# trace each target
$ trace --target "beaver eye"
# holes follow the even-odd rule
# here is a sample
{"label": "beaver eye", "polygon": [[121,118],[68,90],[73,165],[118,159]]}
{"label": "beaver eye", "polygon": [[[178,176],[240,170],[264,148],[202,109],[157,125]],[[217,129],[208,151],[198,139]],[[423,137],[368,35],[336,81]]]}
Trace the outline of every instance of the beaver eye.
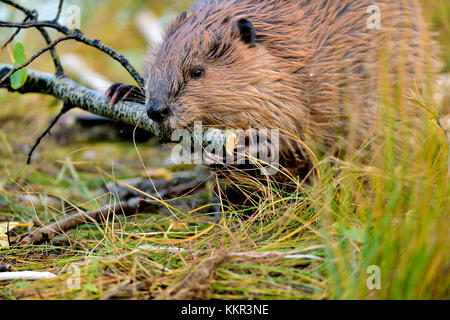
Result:
{"label": "beaver eye", "polygon": [[192,76],[194,79],[198,79],[203,77],[205,73],[205,70],[203,68],[199,67],[192,69]]}

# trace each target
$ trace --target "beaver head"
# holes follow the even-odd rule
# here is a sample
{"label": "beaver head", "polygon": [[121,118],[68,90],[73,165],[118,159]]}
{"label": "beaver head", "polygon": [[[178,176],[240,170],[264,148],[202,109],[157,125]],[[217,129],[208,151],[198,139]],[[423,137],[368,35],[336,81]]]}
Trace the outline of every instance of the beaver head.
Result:
{"label": "beaver head", "polygon": [[208,9],[202,8],[193,11],[189,16],[185,13],[181,14],[169,28],[161,45],[150,57],[150,71],[147,78],[147,97],[146,102],[148,116],[169,131],[189,127],[196,121],[201,121],[203,125],[218,128],[245,129],[270,125],[267,120],[274,120],[272,124],[277,122],[280,112],[276,112],[277,104],[272,97],[281,95],[274,92],[281,91],[277,82],[284,77],[283,73],[274,70],[273,56],[258,42],[259,34],[252,21],[241,12],[216,5]]}

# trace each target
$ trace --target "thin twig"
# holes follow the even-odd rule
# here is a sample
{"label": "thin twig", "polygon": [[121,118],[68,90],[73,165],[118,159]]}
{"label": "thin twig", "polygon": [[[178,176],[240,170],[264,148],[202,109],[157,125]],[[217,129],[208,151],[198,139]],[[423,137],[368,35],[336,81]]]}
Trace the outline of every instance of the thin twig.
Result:
{"label": "thin twig", "polygon": [[43,27],[52,28],[65,35],[71,37],[75,40],[83,43],[87,45],[95,48],[107,54],[115,60],[119,62],[130,74],[135,80],[142,90],[145,86],[145,83],[143,79],[140,75],[124,56],[120,54],[108,46],[107,46],[102,43],[97,39],[92,39],[87,37],[83,34],[81,30],[77,29],[70,29],[57,23],[54,21],[33,21],[21,23],[17,23],[0,21],[0,27],[13,28],[24,28]]}
{"label": "thin twig", "polygon": [[75,39],[75,36],[71,35],[72,36],[66,36],[59,38],[46,47],[40,50],[24,63],[19,66],[16,67],[9,71],[0,81],[0,86],[13,74],[19,70],[20,70],[32,63],[34,60],[47,51],[51,50],[53,48],[59,43],[66,40]]}
{"label": "thin twig", "polygon": [[72,33],[75,32],[70,29],[51,20],[48,20],[44,21],[38,21],[16,22],[10,22],[0,21],[0,27],[11,28],[19,28],[23,29],[34,28],[42,27],[51,28],[56,30],[64,34]]}
{"label": "thin twig", "polygon": [[[4,49],[11,43],[20,32],[22,30],[21,28],[17,28],[17,29],[13,34],[5,43],[6,44],[3,44],[1,49],[3,50]],[[23,21],[24,23],[28,21],[29,17],[26,17]]]}
{"label": "thin twig", "polygon": [[[0,1],[13,7],[23,12],[29,20],[36,21],[38,16],[37,10],[29,10],[13,1],[9,0],[0,0]],[[55,48],[52,48],[50,51],[55,68],[55,73],[58,75],[63,75],[64,71],[62,66],[60,62]],[[48,46],[52,43],[52,41],[49,35],[45,29],[41,27],[36,28],[41,34]]]}
{"label": "thin twig", "polygon": [[28,16],[30,16],[34,15],[33,11],[27,9],[14,1],[8,0],[0,0],[0,2],[2,2],[11,6],[23,12]]}
{"label": "thin twig", "polygon": [[62,116],[66,113],[73,108],[73,106],[66,104],[64,104],[60,111],[53,119],[46,130],[38,137],[30,151],[28,155],[27,165],[28,163],[30,165],[32,156],[35,150],[39,145],[42,139],[48,134],[50,135],[50,131],[61,117]]}
{"label": "thin twig", "polygon": [[62,9],[64,2],[64,0],[60,0],[59,3],[56,18],[55,16],[54,22],[58,22],[59,19],[61,15]]}

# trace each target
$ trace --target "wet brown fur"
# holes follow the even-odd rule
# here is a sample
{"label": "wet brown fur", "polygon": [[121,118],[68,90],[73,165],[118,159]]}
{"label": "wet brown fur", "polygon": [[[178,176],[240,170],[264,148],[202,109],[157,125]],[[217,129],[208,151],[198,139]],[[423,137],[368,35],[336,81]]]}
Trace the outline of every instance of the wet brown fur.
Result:
{"label": "wet brown fur", "polygon": [[[329,149],[351,148],[356,149],[376,134],[380,112],[380,85],[384,80],[391,83],[390,88],[401,88],[399,111],[408,113],[408,88],[415,82],[420,89],[426,81],[425,76],[432,69],[426,53],[430,51],[431,44],[419,4],[413,0],[388,1],[356,0],[205,0],[194,6],[189,15],[183,14],[170,26],[162,44],[149,57],[151,65],[148,77],[147,91],[157,96],[170,107],[171,115],[161,126],[173,129],[188,127],[195,121],[219,128],[280,128],[300,138],[309,145],[316,144]],[[309,159],[301,144],[287,137],[281,140],[281,153],[284,165],[294,171],[308,165]],[[233,24],[242,17],[251,21],[256,29],[257,41],[254,47],[242,42],[233,30]],[[381,9],[381,30],[367,29],[368,17],[367,8],[376,3]],[[191,72],[198,65],[207,71],[202,79],[192,79]]]}

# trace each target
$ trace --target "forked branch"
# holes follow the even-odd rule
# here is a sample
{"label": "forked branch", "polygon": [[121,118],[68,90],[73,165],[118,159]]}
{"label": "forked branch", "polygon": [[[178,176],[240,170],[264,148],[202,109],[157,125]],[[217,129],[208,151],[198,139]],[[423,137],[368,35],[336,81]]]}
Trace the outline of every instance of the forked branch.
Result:
{"label": "forked branch", "polygon": [[[145,85],[143,78],[140,75],[124,56],[104,44],[99,40],[86,37],[80,29],[70,29],[60,24],[54,20],[50,21],[27,21],[20,23],[8,22],[0,21],[0,28],[16,28],[20,29],[35,28],[51,28],[63,34],[65,39],[72,39],[97,49],[107,54],[122,65],[130,74],[135,80],[141,89],[144,89]],[[50,42],[49,47],[54,43],[55,42]]]}
{"label": "forked branch", "polygon": [[[36,10],[30,10],[18,4],[14,1],[8,0],[0,0],[2,2],[13,7],[18,10],[24,13],[25,15],[24,23],[30,20],[35,22],[38,18],[38,14]],[[60,75],[64,74],[63,68],[58,57],[55,47],[50,50],[50,51],[54,65],[55,65],[55,70],[56,74]],[[37,27],[37,29],[41,34],[44,39],[49,46],[52,42],[52,41],[47,31],[42,27]],[[14,39],[22,29],[18,28],[17,30],[11,37],[2,47],[2,49],[8,45],[8,44],[14,40]],[[62,0],[60,5],[62,9]],[[58,16],[59,18],[59,13]]]}
{"label": "forked branch", "polygon": [[[40,50],[24,63],[16,67],[4,66],[0,71],[0,87],[4,87],[13,90],[8,81],[13,74],[29,65],[44,53],[50,51],[55,65],[56,75],[55,81],[49,81],[49,76],[44,77],[46,80],[35,78],[36,82],[30,81],[18,92],[29,92],[31,87],[33,91],[39,89],[34,85],[38,82],[51,87],[43,88],[44,93],[51,94],[58,98],[55,92],[62,93],[59,89],[62,79],[68,80],[64,74],[63,69],[58,56],[56,53],[55,48],[59,43],[68,40],[75,40],[98,49],[107,54],[120,63],[132,76],[143,91],[144,85],[144,80],[124,56],[118,53],[111,48],[103,44],[98,39],[91,39],[87,37],[78,29],[70,29],[58,23],[61,16],[64,0],[59,0],[56,16],[53,20],[47,21],[38,21],[38,14],[36,10],[30,10],[11,0],[0,0],[2,2],[9,5],[25,14],[25,18],[22,23],[0,21],[0,28],[15,28],[17,29],[2,47],[5,48],[8,44],[12,42],[21,30],[31,28],[36,28],[42,35],[47,43],[47,47]],[[29,154],[28,163],[30,162],[32,154],[44,136],[48,134],[59,118],[72,107],[77,106],[84,107],[63,99],[69,97],[61,97],[64,105],[61,111],[53,120],[46,131],[37,139]],[[45,28],[51,28],[64,35],[53,42]],[[65,85],[74,86],[75,83],[67,81]],[[80,97],[80,101],[85,100]],[[55,83],[60,85],[53,86]],[[116,119],[113,115],[111,118]],[[56,90],[48,90],[52,88]],[[87,95],[86,99],[90,99]]]}

